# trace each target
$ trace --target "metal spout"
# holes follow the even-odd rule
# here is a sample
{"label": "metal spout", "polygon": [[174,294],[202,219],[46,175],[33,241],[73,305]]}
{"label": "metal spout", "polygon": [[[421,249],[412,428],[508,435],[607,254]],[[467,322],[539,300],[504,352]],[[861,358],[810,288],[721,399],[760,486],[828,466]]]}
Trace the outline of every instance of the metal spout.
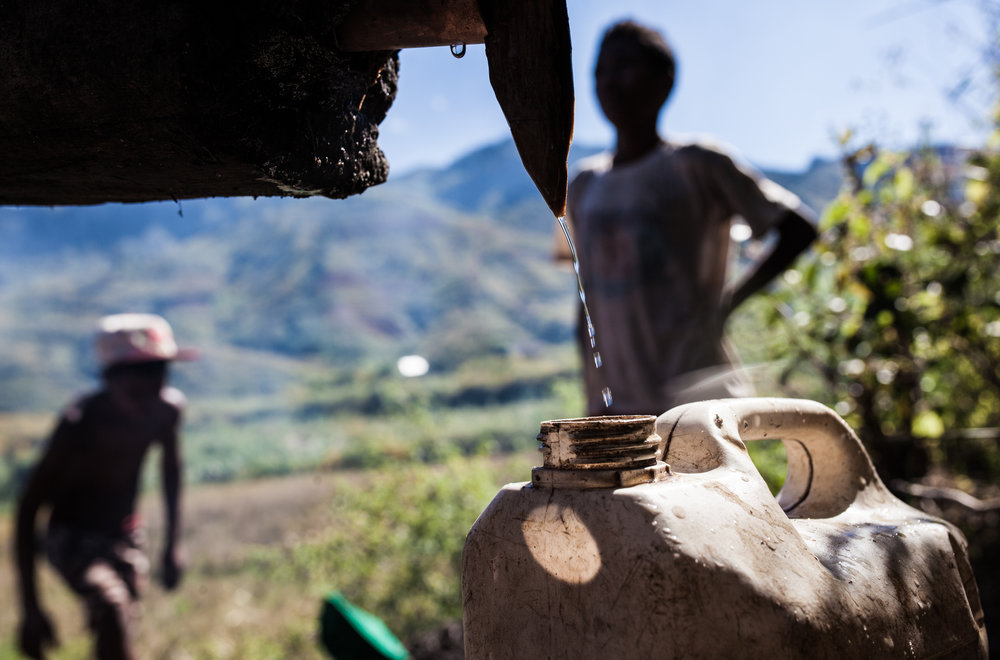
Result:
{"label": "metal spout", "polygon": [[338,45],[345,51],[389,50],[416,47],[485,43],[491,85],[507,121],[524,167],[554,214],[559,217],[565,213],[568,151],[572,137],[574,105],[569,24],[565,0],[360,0],[338,29]]}

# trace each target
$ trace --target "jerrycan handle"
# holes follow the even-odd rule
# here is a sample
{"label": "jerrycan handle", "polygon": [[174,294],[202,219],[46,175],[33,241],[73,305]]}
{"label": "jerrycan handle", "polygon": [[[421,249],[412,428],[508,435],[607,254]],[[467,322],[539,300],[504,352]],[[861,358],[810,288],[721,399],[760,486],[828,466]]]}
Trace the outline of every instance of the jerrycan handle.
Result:
{"label": "jerrycan handle", "polygon": [[858,501],[871,506],[891,496],[879,478],[868,455],[854,431],[831,409],[817,402],[798,399],[768,398],[744,398],[715,400],[685,404],[665,412],[657,419],[656,430],[663,440],[663,460],[669,464],[673,473],[703,473],[720,468],[757,472],[749,458],[744,443],[752,440],[781,439],[786,449],[787,471],[785,483],[777,497],[779,504],[790,518],[825,518],[838,515]]}

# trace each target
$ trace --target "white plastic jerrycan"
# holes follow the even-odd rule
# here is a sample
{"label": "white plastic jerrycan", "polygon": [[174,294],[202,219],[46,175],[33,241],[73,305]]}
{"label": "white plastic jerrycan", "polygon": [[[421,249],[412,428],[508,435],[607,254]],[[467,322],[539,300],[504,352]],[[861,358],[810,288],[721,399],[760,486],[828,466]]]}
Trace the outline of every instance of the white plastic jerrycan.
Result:
{"label": "white plastic jerrycan", "polygon": [[[811,658],[985,658],[988,652],[983,616],[963,537],[952,525],[906,505],[886,490],[854,432],[831,409],[812,401],[758,398],[699,402],[674,408],[660,416],[597,417],[543,422],[539,436],[545,464],[533,470],[531,482],[506,485],[469,531],[463,557],[463,602],[466,657],[506,659]],[[776,501],[748,456],[744,441],[782,438],[788,459],[786,482]]]}

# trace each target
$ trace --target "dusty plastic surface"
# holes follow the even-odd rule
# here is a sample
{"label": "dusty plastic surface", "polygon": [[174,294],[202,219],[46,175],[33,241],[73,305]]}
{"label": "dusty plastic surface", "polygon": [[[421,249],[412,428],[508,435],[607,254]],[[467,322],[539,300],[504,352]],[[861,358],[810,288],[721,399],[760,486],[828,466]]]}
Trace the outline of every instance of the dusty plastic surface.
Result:
{"label": "dusty plastic surface", "polygon": [[[904,504],[885,489],[855,434],[832,410],[811,401],[780,399],[739,399],[688,404],[662,414],[655,423],[663,460],[671,466],[654,481],[626,487],[548,482],[510,484],[503,488],[469,532],[463,557],[463,607],[467,658],[772,658],[986,658],[988,653],[982,612],[963,537],[953,526]],[[746,452],[744,441],[781,437],[788,453],[788,480],[775,500]]]}

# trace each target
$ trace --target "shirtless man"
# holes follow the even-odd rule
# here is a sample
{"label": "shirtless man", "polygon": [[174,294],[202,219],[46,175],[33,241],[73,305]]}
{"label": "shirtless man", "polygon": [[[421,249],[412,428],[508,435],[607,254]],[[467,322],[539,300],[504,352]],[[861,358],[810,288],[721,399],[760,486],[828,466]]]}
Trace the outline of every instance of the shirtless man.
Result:
{"label": "shirtless man", "polygon": [[18,639],[21,651],[32,658],[44,658],[45,647],[57,645],[55,631],[38,598],[35,567],[37,514],[44,505],[51,509],[44,547],[51,563],[85,603],[89,625],[95,637],[96,656],[102,659],[135,658],[131,636],[137,601],[150,567],[143,549],[143,530],[135,508],[143,462],[149,448],[158,443],[161,448],[161,476],[166,509],[166,537],[163,552],[162,584],[170,590],[179,584],[183,569],[179,542],[181,473],[179,436],[184,398],[178,390],[166,386],[168,362],[194,358],[193,351],[177,348],[170,325],[157,315],[121,314],[102,318],[96,342],[97,355],[103,370],[104,387],[67,407],[19,499],[16,528],[16,558],[20,585],[21,623]]}

